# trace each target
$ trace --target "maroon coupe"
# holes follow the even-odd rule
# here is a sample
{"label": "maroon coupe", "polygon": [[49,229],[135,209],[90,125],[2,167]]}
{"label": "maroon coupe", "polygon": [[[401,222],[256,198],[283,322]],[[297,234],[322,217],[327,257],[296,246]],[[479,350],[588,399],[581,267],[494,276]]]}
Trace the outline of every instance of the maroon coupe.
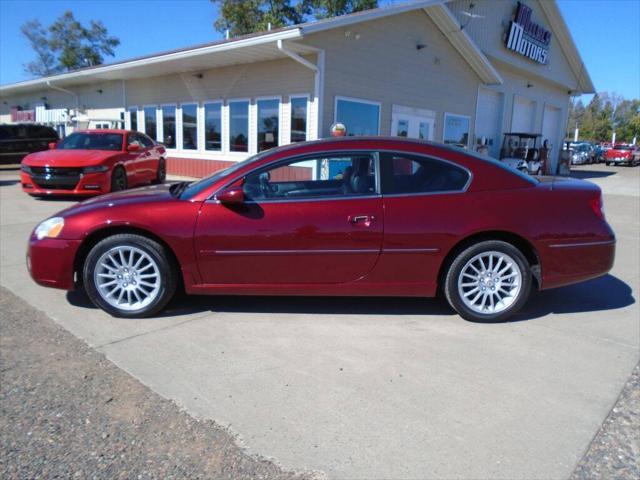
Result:
{"label": "maroon coupe", "polygon": [[25,156],[21,164],[21,182],[23,191],[33,196],[67,195],[74,196],[93,196],[116,191],[147,183],[163,183],[166,175],[166,151],[164,146],[156,143],[145,134],[134,131],[103,129],[74,132],[57,143],[50,144],[50,149]]}
{"label": "maroon coupe", "polygon": [[166,305],[180,284],[189,294],[392,296],[433,296],[440,290],[458,313],[468,320],[489,322],[506,320],[524,305],[532,289],[549,289],[597,277],[609,271],[614,261],[615,236],[604,218],[600,188],[586,181],[549,177],[531,178],[496,161],[442,145],[395,138],[348,138],[291,145],[270,150],[198,181],[148,187],[94,198],[72,207],[41,223],[29,239],[28,264],[33,278],[41,285],[71,290],[82,283],[94,304],[115,316],[138,317],[154,315]]}

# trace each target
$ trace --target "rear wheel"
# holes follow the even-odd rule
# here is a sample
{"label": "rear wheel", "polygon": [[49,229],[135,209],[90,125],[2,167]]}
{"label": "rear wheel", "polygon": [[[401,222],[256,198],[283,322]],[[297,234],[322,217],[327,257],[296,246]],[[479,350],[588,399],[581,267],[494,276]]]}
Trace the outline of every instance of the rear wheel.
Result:
{"label": "rear wheel", "polygon": [[477,243],[467,248],[458,254],[449,268],[445,281],[445,295],[450,305],[465,319],[476,322],[499,322],[504,321],[521,309],[528,299],[532,284],[532,276],[530,266],[522,253],[512,245],[503,241],[491,240]]}
{"label": "rear wheel", "polygon": [[112,173],[111,180],[111,192],[114,192],[124,190],[127,188],[127,179],[125,170],[121,167],[116,167]]}
{"label": "rear wheel", "polygon": [[113,316],[129,318],[140,318],[154,315],[166,305],[175,293],[177,276],[167,253],[163,246],[151,239],[136,234],[117,234],[100,241],[89,252],[83,268],[83,280],[87,294],[94,304]]}

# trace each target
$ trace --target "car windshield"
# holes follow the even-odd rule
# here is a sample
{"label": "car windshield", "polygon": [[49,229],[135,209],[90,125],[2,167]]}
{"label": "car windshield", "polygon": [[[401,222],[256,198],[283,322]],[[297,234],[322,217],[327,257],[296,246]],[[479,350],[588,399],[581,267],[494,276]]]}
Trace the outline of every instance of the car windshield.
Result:
{"label": "car windshield", "polygon": [[78,133],[73,133],[62,140],[57,147],[59,149],[82,150],[99,150],[120,151],[122,147],[123,138],[122,134],[112,133],[92,133],[80,132]]}
{"label": "car windshield", "polygon": [[632,147],[630,146],[616,146],[615,145],[614,150],[632,150]]}
{"label": "car windshield", "polygon": [[266,153],[261,153],[248,158],[248,159],[241,161],[225,169],[221,170],[190,184],[184,189],[180,195],[180,198],[190,198],[200,193],[225,176],[230,175],[248,165],[264,157]]}

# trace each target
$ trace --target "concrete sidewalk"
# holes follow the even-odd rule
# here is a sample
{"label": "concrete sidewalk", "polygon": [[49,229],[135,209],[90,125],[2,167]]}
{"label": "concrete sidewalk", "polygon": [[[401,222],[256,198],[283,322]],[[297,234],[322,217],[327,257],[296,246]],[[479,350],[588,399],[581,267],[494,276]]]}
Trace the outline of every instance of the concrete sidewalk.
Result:
{"label": "concrete sidewalk", "polygon": [[155,391],[176,402],[197,417],[211,419],[239,434],[248,450],[276,459],[285,469],[323,471],[336,478],[567,478],[586,450],[638,360],[639,326],[640,169],[592,166],[580,174],[603,186],[607,216],[618,237],[618,254],[612,274],[584,284],[536,294],[516,321],[495,326],[466,323],[437,300],[401,299],[266,298],[192,297],[174,303],[164,317],[144,320],[115,319],[92,307],[82,293],[68,293],[39,287],[31,281],[23,264],[27,235],[37,222],[69,204],[65,202],[31,199],[18,190],[16,172],[0,173],[0,283],[52,318]]}

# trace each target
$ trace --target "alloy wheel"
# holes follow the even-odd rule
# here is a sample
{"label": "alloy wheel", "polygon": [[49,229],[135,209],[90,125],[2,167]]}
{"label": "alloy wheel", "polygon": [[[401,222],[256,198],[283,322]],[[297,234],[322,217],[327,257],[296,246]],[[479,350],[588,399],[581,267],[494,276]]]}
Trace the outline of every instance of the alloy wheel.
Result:
{"label": "alloy wheel", "polygon": [[113,307],[122,310],[134,312],[145,308],[157,298],[161,287],[161,275],[159,266],[151,256],[141,249],[133,246],[116,246],[105,252],[97,261],[94,273],[94,282],[98,293],[103,300]]}
{"label": "alloy wheel", "polygon": [[496,314],[505,311],[517,300],[522,288],[522,273],[516,261],[510,256],[503,252],[495,251],[488,251],[476,255],[466,262],[459,274],[457,283],[459,295],[466,307],[479,314]]}

